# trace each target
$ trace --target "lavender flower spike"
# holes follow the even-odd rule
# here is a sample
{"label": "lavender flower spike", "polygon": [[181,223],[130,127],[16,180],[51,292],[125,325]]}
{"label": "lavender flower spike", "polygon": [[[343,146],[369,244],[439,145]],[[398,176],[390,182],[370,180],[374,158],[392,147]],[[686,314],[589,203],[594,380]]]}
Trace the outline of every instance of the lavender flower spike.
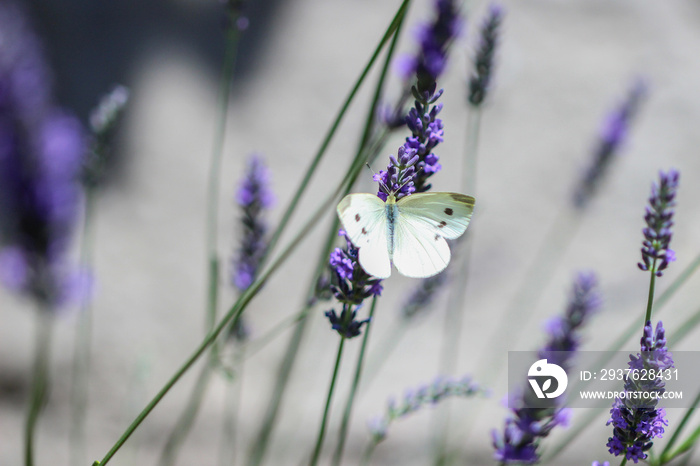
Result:
{"label": "lavender flower spike", "polygon": [[267,226],[263,218],[264,211],[270,208],[273,202],[273,195],[269,188],[269,173],[260,155],[252,155],[248,161],[245,176],[237,193],[236,200],[242,211],[241,221],[243,229],[243,237],[239,248],[233,261],[231,281],[234,287],[241,291],[247,289],[253,282],[257,276],[261,260],[266,251],[267,245],[265,238]]}
{"label": "lavender flower spike", "polygon": [[[646,452],[652,447],[654,438],[661,438],[668,423],[665,417],[665,410],[657,407],[658,397],[665,392],[665,381],[661,378],[649,378],[628,376],[624,383],[625,392],[630,394],[642,392],[653,393],[657,396],[646,397],[628,396],[616,399],[612,406],[611,417],[606,424],[614,427],[613,436],[608,439],[607,447],[610,453],[616,456],[622,455],[636,463],[647,458]],[[652,370],[656,372],[674,367],[672,356],[667,349],[664,329],[662,323],[658,323],[654,333],[651,322],[647,322],[640,344],[642,352],[630,356],[629,368],[633,374],[644,369],[648,371]]]}
{"label": "lavender flower spike", "polygon": [[386,438],[390,424],[396,420],[418,411],[425,406],[436,405],[444,399],[451,397],[469,397],[479,394],[488,395],[488,391],[476,384],[468,375],[459,380],[442,377],[437,377],[431,384],[422,386],[415,390],[407,390],[401,402],[397,404],[393,398],[389,400],[386,413],[382,416],[375,417],[367,423],[375,445]]}
{"label": "lavender flower spike", "polygon": [[[560,398],[552,399],[551,405],[546,407],[534,407],[530,400],[533,395],[522,394],[511,398],[509,402],[513,415],[505,421],[505,425],[502,434],[495,430],[491,433],[495,450],[494,458],[503,464],[512,463],[534,464],[539,460],[538,448],[540,441],[548,435],[555,426],[568,424],[568,410],[559,403]],[[572,295],[564,315],[549,322],[547,328],[550,337],[543,349],[539,351],[538,357],[560,366],[568,372],[574,355],[580,344],[579,330],[600,305],[595,276],[591,273],[580,273],[574,283]]]}
{"label": "lavender flower spike", "polygon": [[643,80],[638,79],[633,84],[622,104],[607,115],[597,141],[590,166],[583,175],[575,189],[573,197],[574,206],[579,209],[585,208],[592,197],[614,158],[628,137],[629,130],[647,93],[647,86]]}
{"label": "lavender flower spike", "polygon": [[659,184],[652,184],[652,193],[649,199],[649,205],[646,209],[645,220],[648,226],[643,229],[644,238],[642,250],[642,262],[638,264],[640,269],[646,271],[650,270],[658,276],[662,276],[662,271],[666,269],[669,263],[676,260],[674,251],[669,247],[672,236],[672,232],[675,198],[679,182],[679,173],[671,168],[668,173],[660,172]]}
{"label": "lavender flower spike", "polygon": [[498,43],[499,35],[504,13],[503,7],[497,4],[491,4],[487,15],[481,27],[480,34],[480,40],[474,60],[474,70],[469,82],[469,94],[468,99],[471,104],[475,106],[481,106],[488,93],[492,77],[494,56]]}
{"label": "lavender flower spike", "polygon": [[417,56],[405,60],[402,64],[402,72],[407,78],[415,73],[417,82],[413,92],[416,99],[426,102],[437,98],[435,94],[437,87],[436,81],[445,69],[447,62],[447,51],[454,38],[458,36],[462,28],[462,20],[459,14],[457,2],[453,0],[435,0],[437,15],[433,23],[423,26],[419,32],[420,51]]}
{"label": "lavender flower spike", "polygon": [[338,234],[345,237],[346,243],[346,248],[337,248],[331,253],[329,263],[331,270],[331,280],[330,287],[335,297],[343,305],[339,316],[333,308],[325,313],[329,320],[333,329],[345,338],[352,338],[360,335],[362,325],[368,323],[370,319],[360,320],[356,319],[358,309],[365,299],[375,296],[379,296],[383,290],[381,280],[377,279],[366,273],[359,263],[358,258],[358,249],[351,242],[342,229]]}
{"label": "lavender flower spike", "polygon": [[50,77],[36,38],[30,30],[20,10],[7,1],[0,4],[0,127],[0,239],[2,243],[0,254],[0,275],[9,286],[52,308],[64,303],[76,291],[77,281],[74,273],[70,273],[65,258],[77,213],[80,191],[77,181],[85,148],[83,132],[79,121],[51,103]]}

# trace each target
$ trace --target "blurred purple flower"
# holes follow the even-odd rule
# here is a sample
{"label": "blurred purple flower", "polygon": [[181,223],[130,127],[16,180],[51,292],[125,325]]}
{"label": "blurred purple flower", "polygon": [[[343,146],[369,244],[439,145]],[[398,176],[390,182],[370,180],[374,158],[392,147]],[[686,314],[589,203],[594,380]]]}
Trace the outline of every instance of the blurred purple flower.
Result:
{"label": "blurred purple flower", "polygon": [[675,198],[679,183],[679,173],[673,169],[666,173],[660,171],[659,175],[660,179],[659,184],[652,184],[652,193],[649,199],[649,205],[646,209],[645,220],[647,227],[643,229],[644,238],[642,252],[642,262],[638,264],[640,269],[646,271],[650,270],[658,276],[662,276],[662,271],[666,269],[669,263],[676,260],[675,252],[669,248],[672,232]]}
{"label": "blurred purple flower", "polygon": [[601,180],[607,171],[610,164],[628,137],[629,129],[639,110],[640,106],[647,94],[647,86],[643,80],[638,79],[633,84],[622,104],[606,116],[598,138],[590,165],[583,175],[575,189],[573,199],[575,207],[580,209],[586,207],[596,190]]}
{"label": "blurred purple flower", "polygon": [[[552,399],[551,406],[539,408],[528,402],[532,392],[513,395],[509,404],[513,412],[512,416],[506,419],[503,432],[492,431],[492,441],[495,449],[494,458],[504,464],[511,463],[534,463],[539,460],[538,447],[541,440],[549,435],[554,426],[568,426],[569,410],[561,406],[559,399]],[[580,343],[579,330],[600,305],[596,277],[591,273],[580,273],[575,280],[569,304],[563,316],[549,321],[547,327],[549,338],[543,349],[538,352],[538,358],[547,360],[547,364],[556,364],[569,372],[571,361]]]}
{"label": "blurred purple flower", "polygon": [[267,230],[267,225],[263,218],[265,210],[269,209],[273,203],[273,196],[269,186],[269,173],[261,156],[253,154],[248,160],[245,175],[237,192],[236,199],[242,213],[241,220],[243,235],[239,248],[233,260],[231,282],[241,292],[248,288],[256,279],[261,260],[267,250],[267,241],[265,237]]}
{"label": "blurred purple flower", "polygon": [[85,142],[81,125],[76,119],[53,105],[50,99],[50,75],[46,66],[36,37],[31,31],[21,11],[14,4],[4,3],[0,6],[0,108],[0,235],[5,249],[0,274],[8,285],[51,307],[56,307],[65,301],[73,287],[65,257],[76,217],[80,195],[78,178],[85,150]]}
{"label": "blurred purple flower", "polygon": [[501,24],[503,19],[504,13],[503,7],[497,4],[492,3],[480,29],[480,33],[479,42],[474,59],[474,69],[470,78],[469,85],[469,94],[468,99],[471,104],[475,106],[481,105],[489,92],[492,77],[494,56],[498,45]]}

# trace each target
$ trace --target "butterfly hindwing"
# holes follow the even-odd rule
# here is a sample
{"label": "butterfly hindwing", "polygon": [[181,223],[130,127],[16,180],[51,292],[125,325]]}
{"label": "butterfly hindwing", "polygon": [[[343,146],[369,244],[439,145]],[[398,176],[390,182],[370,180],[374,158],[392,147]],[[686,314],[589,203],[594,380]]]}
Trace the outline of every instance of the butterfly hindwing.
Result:
{"label": "butterfly hindwing", "polygon": [[445,239],[435,231],[434,227],[422,218],[409,214],[400,214],[400,220],[395,222],[394,235],[394,241],[393,262],[398,271],[402,274],[409,277],[420,278],[428,277],[437,274],[446,268],[450,260],[451,255],[449,247]]}
{"label": "butterfly hindwing", "polygon": [[359,263],[367,273],[378,278],[388,278],[391,273],[391,264],[388,250],[387,227],[387,221],[384,202],[375,195],[366,193],[349,194],[342,199],[337,208],[338,215],[348,236],[354,245],[359,248]]}
{"label": "butterfly hindwing", "polygon": [[472,215],[475,201],[473,197],[457,193],[441,192],[433,193],[417,193],[403,198],[397,202],[399,214],[402,218],[420,219],[424,223],[432,227],[434,232],[447,239],[455,239],[462,235],[466,230]]}

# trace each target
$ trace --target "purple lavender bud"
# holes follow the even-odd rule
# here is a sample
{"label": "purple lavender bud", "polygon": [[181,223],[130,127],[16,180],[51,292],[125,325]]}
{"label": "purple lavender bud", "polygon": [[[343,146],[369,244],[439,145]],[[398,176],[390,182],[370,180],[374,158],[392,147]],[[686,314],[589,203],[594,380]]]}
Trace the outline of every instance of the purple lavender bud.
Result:
{"label": "purple lavender bud", "polygon": [[50,99],[50,74],[45,64],[37,38],[31,31],[20,9],[11,3],[5,2],[0,5],[0,156],[0,239],[4,248],[0,274],[9,286],[51,307],[63,304],[73,288],[71,275],[65,259],[77,214],[80,191],[77,179],[83,159],[85,146],[82,128],[78,121],[53,105]]}
{"label": "purple lavender bud", "polygon": [[[624,455],[626,459],[636,463],[647,458],[646,452],[652,447],[654,438],[661,438],[668,424],[664,408],[657,408],[659,396],[665,392],[665,381],[661,378],[640,378],[626,376],[624,387],[626,393],[647,392],[657,394],[647,397],[627,396],[623,399],[617,398],[612,405],[611,416],[607,423],[613,425],[613,436],[608,439],[607,447],[610,453],[616,456]],[[641,352],[630,356],[629,367],[632,371],[649,370],[660,371],[674,367],[672,356],[667,350],[664,327],[659,321],[655,333],[650,322],[646,323],[640,343]]]}
{"label": "purple lavender bud", "polygon": [[610,463],[606,461],[602,463],[601,463],[597,461],[593,461],[591,466],[610,466]]}
{"label": "purple lavender bud", "polygon": [[676,260],[675,252],[669,248],[672,233],[671,228],[673,224],[672,219],[674,214],[675,198],[679,183],[679,173],[671,168],[668,173],[659,172],[660,182],[652,185],[652,193],[649,201],[649,205],[646,209],[645,220],[648,226],[643,229],[644,238],[642,251],[642,262],[638,263],[640,270],[650,271],[660,277],[663,271],[668,267],[669,263]]}
{"label": "purple lavender bud", "polygon": [[479,42],[474,60],[474,69],[469,84],[469,94],[468,99],[471,104],[475,106],[480,106],[485,99],[489,90],[492,77],[494,56],[498,45],[501,24],[503,19],[504,13],[502,6],[492,3],[489,8],[488,13],[482,24],[480,31]]}
{"label": "purple lavender bud", "polygon": [[634,82],[627,96],[620,106],[614,109],[606,118],[597,141],[590,166],[583,175],[575,189],[573,199],[575,207],[581,209],[586,207],[608,169],[610,164],[626,140],[632,123],[638,112],[639,108],[647,93],[647,86],[641,79]]}
{"label": "purple lavender bud", "polygon": [[[502,434],[495,430],[492,433],[493,445],[495,449],[494,458],[504,464],[511,463],[519,463],[533,464],[539,460],[537,448],[541,439],[547,436],[555,426],[564,426],[568,424],[569,410],[562,407],[555,398],[551,406],[544,408],[533,408],[528,405],[525,394],[513,395],[509,404],[513,412],[512,416],[506,419]],[[574,283],[571,297],[565,313],[560,319],[550,320],[548,327],[549,339],[542,350],[538,351],[538,357],[560,366],[568,372],[580,340],[580,329],[600,305],[596,277],[591,273],[579,273]]]}
{"label": "purple lavender bud", "polygon": [[267,248],[267,241],[265,237],[267,230],[267,225],[264,219],[264,212],[270,208],[273,202],[273,196],[269,186],[269,172],[260,155],[252,155],[248,161],[245,175],[237,192],[236,199],[242,213],[241,220],[243,235],[239,248],[232,262],[231,284],[241,292],[250,286],[257,277],[259,266]]}

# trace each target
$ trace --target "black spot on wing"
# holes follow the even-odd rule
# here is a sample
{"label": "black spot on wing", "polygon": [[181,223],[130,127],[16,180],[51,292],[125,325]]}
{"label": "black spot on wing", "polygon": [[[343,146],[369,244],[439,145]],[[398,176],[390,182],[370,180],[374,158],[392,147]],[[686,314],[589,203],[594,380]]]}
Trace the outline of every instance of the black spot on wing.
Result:
{"label": "black spot on wing", "polygon": [[438,224],[438,228],[442,228],[446,226],[448,224],[444,221],[442,221]]}
{"label": "black spot on wing", "polygon": [[361,231],[361,232],[363,235],[367,235],[368,232],[366,230],[364,226]]}
{"label": "black spot on wing", "polygon": [[355,216],[356,223],[357,221],[358,223],[361,219],[360,215],[359,214],[358,212]]}
{"label": "black spot on wing", "polygon": [[440,237],[441,236],[436,234],[434,238],[435,241],[439,241]]}
{"label": "black spot on wing", "polygon": [[450,216],[454,215],[453,214],[453,209],[449,208],[445,208],[444,213]]}

